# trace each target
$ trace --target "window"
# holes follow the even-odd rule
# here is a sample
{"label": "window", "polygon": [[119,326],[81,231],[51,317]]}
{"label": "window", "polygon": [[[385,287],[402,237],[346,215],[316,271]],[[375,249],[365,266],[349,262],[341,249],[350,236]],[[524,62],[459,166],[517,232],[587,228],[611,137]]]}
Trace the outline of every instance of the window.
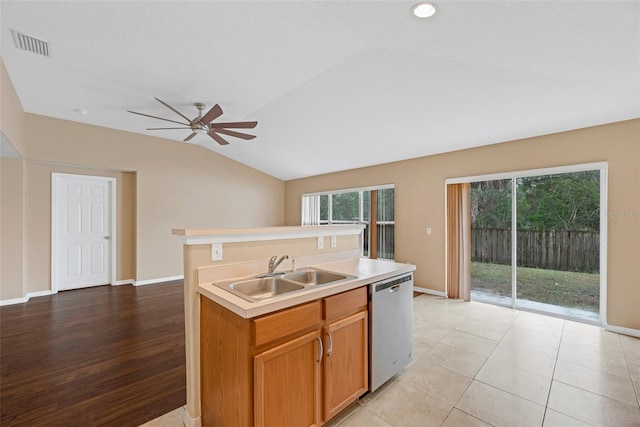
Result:
{"label": "window", "polygon": [[[363,255],[372,258],[393,260],[395,255],[394,241],[395,222],[394,185],[389,185],[353,189],[346,189],[320,193],[306,194],[302,195],[302,225],[355,224],[364,224],[365,228],[362,238]],[[370,248],[369,241],[376,241],[375,245]],[[373,221],[376,226],[371,226]]]}

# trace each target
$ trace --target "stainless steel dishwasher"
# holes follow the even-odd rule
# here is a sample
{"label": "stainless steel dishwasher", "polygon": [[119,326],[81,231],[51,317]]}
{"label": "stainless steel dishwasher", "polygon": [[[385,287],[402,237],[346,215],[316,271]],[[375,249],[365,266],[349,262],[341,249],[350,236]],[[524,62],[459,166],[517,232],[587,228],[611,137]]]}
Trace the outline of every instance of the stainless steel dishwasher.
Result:
{"label": "stainless steel dishwasher", "polygon": [[400,371],[412,360],[413,344],[413,307],[412,303],[413,293],[413,275],[409,273],[370,284],[369,291],[371,297],[370,332],[370,391],[375,390]]}

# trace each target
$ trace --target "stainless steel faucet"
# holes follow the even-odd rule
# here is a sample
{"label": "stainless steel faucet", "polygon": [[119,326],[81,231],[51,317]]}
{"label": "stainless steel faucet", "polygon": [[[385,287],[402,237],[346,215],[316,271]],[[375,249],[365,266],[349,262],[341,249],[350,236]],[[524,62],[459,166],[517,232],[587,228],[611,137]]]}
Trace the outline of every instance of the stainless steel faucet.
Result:
{"label": "stainless steel faucet", "polygon": [[283,260],[287,259],[290,257],[288,255],[284,255],[278,259],[276,255],[275,255],[270,258],[268,265],[268,273],[269,275],[273,275],[275,270],[280,264]]}

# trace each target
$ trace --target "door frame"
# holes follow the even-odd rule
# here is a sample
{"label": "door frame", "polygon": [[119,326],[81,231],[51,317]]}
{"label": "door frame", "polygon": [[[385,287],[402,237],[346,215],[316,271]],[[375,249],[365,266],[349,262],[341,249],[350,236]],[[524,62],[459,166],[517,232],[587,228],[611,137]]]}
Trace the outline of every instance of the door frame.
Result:
{"label": "door frame", "polygon": [[58,194],[58,184],[61,178],[72,178],[107,182],[109,187],[109,201],[110,207],[109,211],[110,236],[109,266],[108,271],[110,284],[114,286],[116,279],[117,264],[116,251],[117,238],[116,209],[116,178],[103,176],[62,173],[52,172],[51,187],[51,221],[50,225],[51,231],[51,293],[57,293],[59,285],[57,278],[58,266],[56,252],[56,245],[58,238],[56,225],[58,220],[57,208],[60,202],[60,198]]}
{"label": "door frame", "polygon": [[[600,170],[600,258],[599,262],[600,272],[600,320],[597,324],[602,327],[608,325],[607,318],[607,235],[608,213],[607,197],[608,185],[608,162],[599,162],[535,169],[453,178],[445,179],[444,197],[445,203],[445,230],[448,226],[447,221],[447,208],[446,189],[448,184],[455,184],[536,176],[558,174],[596,170]],[[445,290],[447,281],[447,267],[448,263],[447,254],[448,239],[445,232]],[[516,240],[516,231],[512,225],[512,251],[514,251]],[[541,312],[542,314],[574,320],[576,319],[545,312]],[[515,251],[512,256],[512,276],[514,273],[516,260]],[[512,305],[514,307],[516,294],[512,293]],[[517,308],[526,311],[532,311],[527,309]],[[512,204],[516,203],[513,197]],[[513,289],[515,284],[512,282]]]}

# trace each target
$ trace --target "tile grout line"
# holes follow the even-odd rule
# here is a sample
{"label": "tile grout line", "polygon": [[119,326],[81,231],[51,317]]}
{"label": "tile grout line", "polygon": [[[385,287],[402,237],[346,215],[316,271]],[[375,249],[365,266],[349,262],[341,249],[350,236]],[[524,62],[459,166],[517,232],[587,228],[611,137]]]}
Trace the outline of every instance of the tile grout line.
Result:
{"label": "tile grout line", "polygon": [[[561,319],[562,321],[555,354],[549,358],[553,360],[553,367],[551,375],[549,379],[550,385],[544,405],[544,411],[542,421],[543,425],[549,414],[549,410],[556,411],[549,407],[551,391],[554,383],[566,385],[610,401],[633,407],[640,408],[640,383],[634,382],[631,372],[630,360],[628,358],[629,351],[628,347],[624,346],[621,334],[616,334],[618,337],[618,343],[623,351],[622,355],[626,364],[628,375],[622,376],[630,379],[635,394],[635,398],[636,402],[630,403],[570,384],[557,380],[555,374],[558,369],[558,363],[565,360],[559,358],[561,348],[565,341],[573,331],[569,326],[568,319]],[[504,391],[509,394],[518,397],[518,395],[486,383],[477,379],[478,374],[485,366],[489,359],[496,353],[496,349],[502,342],[505,337],[516,325],[520,317],[515,317],[492,351],[489,354],[480,368],[472,378],[472,382],[477,381],[488,386]],[[461,330],[454,327],[449,333],[437,342],[441,342],[455,330],[462,333],[481,338],[488,339],[468,331]],[[467,393],[471,384],[469,384],[464,391],[453,407],[472,417],[478,418],[473,415],[466,412],[456,407],[466,392]],[[584,423],[589,424],[589,422],[584,421],[574,416],[568,415],[562,411],[557,411],[559,415]],[[576,366],[581,366],[587,369],[592,369],[608,375],[619,376],[617,373],[609,373],[600,369],[595,369],[589,366],[582,366],[579,362]],[[465,348],[455,347],[476,354],[480,354]],[[574,331],[578,333],[583,334],[583,331]],[[608,353],[603,353],[604,356],[609,356]],[[602,329],[596,325],[591,325],[597,328]],[[452,408],[448,416],[453,412]],[[529,399],[522,398],[534,402]],[[592,350],[597,353],[598,351]],[[526,369],[523,370],[530,372]]]}
{"label": "tile grout line", "polygon": [[[471,378],[471,382],[469,383],[456,402],[452,407],[447,415],[440,425],[444,424],[455,408],[456,409],[466,413],[460,409],[456,406],[462,398],[468,389],[475,379],[475,375]],[[458,330],[454,326],[449,333],[448,333],[434,344],[431,348],[436,347],[434,346],[441,343],[447,345],[441,341],[452,333],[452,332]],[[481,370],[486,360],[480,368]],[[470,334],[470,335],[478,336],[474,334]],[[456,348],[458,347],[451,346],[450,347]],[[450,369],[445,367],[444,367],[446,369]],[[475,417],[473,418],[480,419]],[[482,420],[480,421],[487,422]],[[474,415],[468,414],[472,416]],[[461,332],[463,331],[458,331]],[[488,356],[487,359],[488,361]]]}
{"label": "tile grout line", "polygon": [[[457,405],[468,390],[471,385],[475,381],[485,384],[485,383],[481,381],[476,379],[477,376],[482,369],[486,364],[491,356],[502,340],[506,334],[513,326],[515,320],[519,317],[520,313],[518,313],[514,318],[511,323],[509,327],[498,341],[496,345],[489,355],[475,374],[471,379],[471,382],[469,383],[456,402],[450,412],[454,409],[457,409],[464,413],[469,415],[486,423],[492,425],[488,420],[484,420],[466,412],[459,408],[457,408]],[[478,335],[472,334],[470,334],[476,336]],[[455,328],[452,330],[456,330]]]}
{"label": "tile grout line", "polygon": [[[606,399],[628,406],[635,406],[629,403],[593,390],[587,389],[574,384],[569,383],[559,380],[553,379],[553,381],[569,386],[600,397]],[[638,398],[638,392],[630,372],[629,365],[624,347],[620,341],[620,334],[615,333],[620,343],[627,368],[629,372],[629,379],[636,395],[636,399],[638,402],[638,408],[640,411],[640,401]],[[557,361],[561,361],[564,363],[573,364],[587,370],[594,371],[604,375],[626,379],[625,377],[612,373],[598,369],[580,365],[580,364],[559,359],[559,352]],[[554,375],[555,373],[555,366],[554,368]]]}
{"label": "tile grout line", "polygon": [[[555,379],[555,372],[559,358],[560,347],[562,344],[562,340],[564,333],[566,318],[563,323],[562,331],[559,344],[558,351],[554,365],[554,369],[552,374],[551,383],[549,391],[547,398],[547,402],[545,405],[545,411],[543,419],[543,425],[546,418],[548,407],[551,391],[554,382],[567,385],[567,386],[572,387],[606,398],[616,401],[616,400],[598,394],[588,390],[583,389],[574,385],[568,384],[561,381]],[[591,424],[585,421],[578,419],[573,416],[566,414],[562,412],[555,411],[565,416],[578,421],[586,424],[591,425]],[[624,403],[623,401],[619,403]]]}
{"label": "tile grout line", "polygon": [[621,338],[619,333],[618,335],[618,339],[620,343],[623,353],[627,367],[628,372],[631,383],[636,395],[636,399],[638,403],[638,409],[640,409],[640,391],[636,385],[636,380],[635,382],[632,374],[630,365],[630,361],[627,357],[627,352],[625,347],[622,343]]}
{"label": "tile grout line", "polygon": [[558,349],[555,357],[553,371],[551,377],[551,383],[550,381],[549,391],[547,395],[547,399],[545,404],[545,408],[542,421],[543,425],[546,418],[547,414],[550,396],[554,381],[555,376],[555,372],[559,358],[560,348],[561,347],[564,334],[564,330],[566,325],[566,320],[563,320],[559,343],[558,344]]}

